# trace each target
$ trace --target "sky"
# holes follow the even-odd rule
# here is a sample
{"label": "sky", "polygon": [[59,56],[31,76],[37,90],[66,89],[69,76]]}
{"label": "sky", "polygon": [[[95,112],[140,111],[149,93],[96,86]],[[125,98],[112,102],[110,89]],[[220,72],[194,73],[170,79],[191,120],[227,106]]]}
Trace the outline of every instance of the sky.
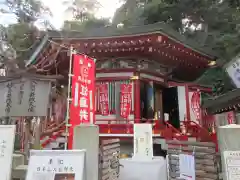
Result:
{"label": "sky", "polygon": [[[66,7],[64,7],[61,0],[40,0],[42,1],[44,5],[48,6],[52,12],[53,15],[54,16],[50,18],[50,20],[54,27],[59,28],[61,27],[65,19],[66,21],[67,17],[67,14],[63,12],[65,12]],[[112,18],[117,8],[121,6],[121,2],[120,4],[119,0],[98,0],[101,5],[101,8],[96,12],[96,16],[100,18],[100,17],[105,18]],[[13,15],[2,15],[0,12],[0,23],[3,24],[10,24],[15,22],[14,17]]]}

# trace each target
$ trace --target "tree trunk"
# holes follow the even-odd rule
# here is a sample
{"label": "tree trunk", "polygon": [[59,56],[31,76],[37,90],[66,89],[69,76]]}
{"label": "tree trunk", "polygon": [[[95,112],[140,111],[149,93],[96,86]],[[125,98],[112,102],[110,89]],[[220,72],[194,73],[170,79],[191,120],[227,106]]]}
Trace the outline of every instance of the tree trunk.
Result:
{"label": "tree trunk", "polygon": [[206,42],[208,37],[208,24],[204,24],[203,26],[204,30],[203,37],[200,39],[202,39],[202,43],[200,44],[205,45]]}

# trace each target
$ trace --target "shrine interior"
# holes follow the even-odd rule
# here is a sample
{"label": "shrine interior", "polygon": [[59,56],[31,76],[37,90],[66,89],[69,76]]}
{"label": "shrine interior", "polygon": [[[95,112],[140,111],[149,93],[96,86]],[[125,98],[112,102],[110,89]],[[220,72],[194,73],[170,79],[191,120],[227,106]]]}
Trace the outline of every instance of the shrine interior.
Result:
{"label": "shrine interior", "polygon": [[163,108],[163,112],[169,114],[169,120],[170,124],[172,124],[175,128],[179,128],[180,124],[179,113],[178,96],[177,87],[169,87],[171,88],[167,88],[163,89],[162,95],[163,99],[163,104],[164,104]]}
{"label": "shrine interior", "polygon": [[157,119],[164,119],[164,113],[168,113],[169,115],[169,120],[172,125],[177,128],[179,127],[179,117],[178,98],[177,87],[175,87],[167,88],[159,84],[150,82],[141,82],[141,91],[140,89],[141,95],[141,118],[144,122],[144,119],[155,119],[156,117],[156,113],[160,113],[160,117],[157,117]]}

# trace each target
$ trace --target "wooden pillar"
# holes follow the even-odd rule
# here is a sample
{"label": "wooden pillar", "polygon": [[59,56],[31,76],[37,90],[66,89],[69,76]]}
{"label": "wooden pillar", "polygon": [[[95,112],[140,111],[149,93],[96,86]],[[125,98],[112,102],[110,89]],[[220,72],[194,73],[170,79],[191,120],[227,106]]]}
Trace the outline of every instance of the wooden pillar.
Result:
{"label": "wooden pillar", "polygon": [[24,150],[25,158],[25,162],[27,162],[29,157],[29,151],[30,141],[32,137],[31,132],[31,118],[27,117],[25,120],[24,127]]}
{"label": "wooden pillar", "polygon": [[140,92],[140,80],[138,77],[134,82],[134,119],[135,119],[134,123],[140,123],[141,113],[141,107]]}
{"label": "wooden pillar", "polygon": [[155,113],[159,111],[160,111],[161,115],[160,113],[160,117],[163,118],[164,114],[163,109],[162,94],[162,90],[161,89],[157,89],[156,87],[155,92],[155,99],[154,103],[155,102],[154,104],[155,108],[154,106],[154,111]]}
{"label": "wooden pillar", "polygon": [[41,148],[41,140],[40,142],[41,136],[41,132],[40,127],[41,129],[41,122],[40,124],[41,120],[40,117],[38,117],[35,124],[33,125],[35,126],[34,129],[35,129],[33,133],[34,134],[33,149],[40,150]]}

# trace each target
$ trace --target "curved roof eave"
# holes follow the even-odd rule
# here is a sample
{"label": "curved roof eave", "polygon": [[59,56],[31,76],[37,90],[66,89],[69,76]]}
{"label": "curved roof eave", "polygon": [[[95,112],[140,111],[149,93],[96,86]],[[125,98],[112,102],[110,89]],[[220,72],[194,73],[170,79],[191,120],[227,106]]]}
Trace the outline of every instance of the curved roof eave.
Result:
{"label": "curved roof eave", "polygon": [[137,36],[147,34],[152,34],[157,33],[168,36],[171,39],[178,43],[179,43],[192,50],[210,58],[212,60],[216,60],[218,57],[216,53],[212,50],[208,48],[204,47],[200,47],[198,46],[200,45],[193,41],[188,39],[171,28],[166,24],[161,22],[153,24],[139,26],[135,26],[124,28],[118,28],[110,26],[106,27],[93,29],[86,31],[82,32],[76,31],[48,31],[44,36],[41,41],[40,45],[36,48],[34,52],[26,63],[25,65],[26,67],[33,63],[45,45],[50,41],[47,40],[52,39],[62,39],[66,38],[71,39],[96,39],[107,38],[118,37]]}
{"label": "curved roof eave", "polygon": [[98,28],[82,32],[76,31],[48,31],[49,38],[56,39],[62,39],[66,38],[73,39],[92,39],[107,38],[116,37],[131,36],[136,35],[134,36],[146,34],[160,33],[167,36],[173,40],[193,50],[214,60],[218,58],[217,54],[212,50],[208,48],[204,47],[200,47],[198,46],[200,45],[193,41],[188,39],[171,28],[166,24],[161,22],[158,23],[140,26],[135,26],[124,28],[118,28],[110,26],[108,27]]}
{"label": "curved roof eave", "polygon": [[211,108],[219,106],[235,100],[238,101],[239,99],[240,89],[235,89],[226,93],[210,99],[208,99],[203,103],[203,107],[206,108]]}

